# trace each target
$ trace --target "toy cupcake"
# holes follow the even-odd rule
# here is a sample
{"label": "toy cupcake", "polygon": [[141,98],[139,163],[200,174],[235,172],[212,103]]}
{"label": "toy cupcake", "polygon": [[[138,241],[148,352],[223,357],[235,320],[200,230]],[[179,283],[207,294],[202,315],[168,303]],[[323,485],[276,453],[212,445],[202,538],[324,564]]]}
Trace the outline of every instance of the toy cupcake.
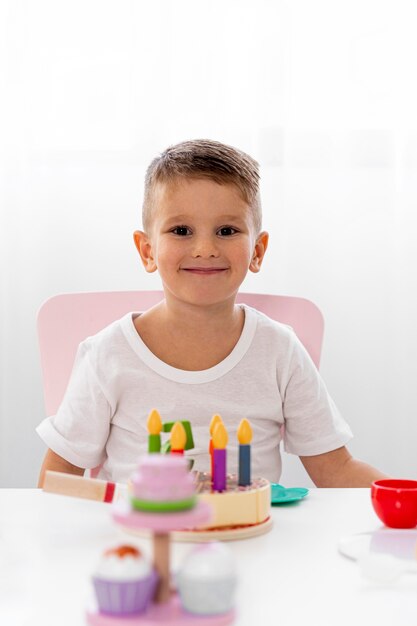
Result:
{"label": "toy cupcake", "polygon": [[93,577],[93,583],[100,613],[125,616],[138,614],[146,610],[155,593],[158,577],[150,564],[136,547],[129,545],[123,545],[108,550],[104,553]]}
{"label": "toy cupcake", "polygon": [[231,549],[219,542],[211,542],[197,547],[187,556],[177,576],[177,583],[182,605],[185,610],[191,613],[203,615],[214,615],[228,612],[233,609],[237,577],[235,565]]}

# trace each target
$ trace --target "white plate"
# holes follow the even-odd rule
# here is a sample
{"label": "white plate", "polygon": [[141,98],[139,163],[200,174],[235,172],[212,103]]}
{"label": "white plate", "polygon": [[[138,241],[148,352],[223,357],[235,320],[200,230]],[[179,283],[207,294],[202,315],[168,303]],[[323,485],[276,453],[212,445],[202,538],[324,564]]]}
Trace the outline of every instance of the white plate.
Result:
{"label": "white plate", "polygon": [[338,548],[340,553],[346,557],[355,560],[355,561],[369,554],[384,554],[394,556],[400,559],[407,560],[417,560],[417,529],[390,529],[385,527],[373,532],[366,532],[343,537],[339,541]]}

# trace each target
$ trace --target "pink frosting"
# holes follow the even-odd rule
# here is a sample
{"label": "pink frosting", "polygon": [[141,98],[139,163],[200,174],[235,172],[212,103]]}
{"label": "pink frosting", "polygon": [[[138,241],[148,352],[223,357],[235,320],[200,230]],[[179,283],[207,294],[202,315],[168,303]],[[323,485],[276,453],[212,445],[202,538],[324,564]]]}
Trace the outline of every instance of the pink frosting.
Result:
{"label": "pink frosting", "polygon": [[140,459],[137,470],[132,477],[132,484],[133,496],[139,499],[149,501],[164,501],[168,502],[182,500],[190,498],[195,494],[195,485],[194,480],[191,474],[188,470],[188,461],[182,456],[178,455],[160,454],[155,453],[144,456]]}

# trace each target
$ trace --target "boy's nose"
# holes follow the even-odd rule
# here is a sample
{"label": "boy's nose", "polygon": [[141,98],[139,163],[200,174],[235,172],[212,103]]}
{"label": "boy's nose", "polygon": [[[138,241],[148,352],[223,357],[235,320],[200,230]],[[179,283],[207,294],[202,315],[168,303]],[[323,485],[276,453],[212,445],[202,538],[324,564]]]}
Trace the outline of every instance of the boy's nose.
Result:
{"label": "boy's nose", "polygon": [[217,257],[219,254],[219,252],[216,240],[211,238],[205,238],[201,237],[194,240],[193,252],[192,253],[193,257],[198,258],[198,257],[202,258]]}

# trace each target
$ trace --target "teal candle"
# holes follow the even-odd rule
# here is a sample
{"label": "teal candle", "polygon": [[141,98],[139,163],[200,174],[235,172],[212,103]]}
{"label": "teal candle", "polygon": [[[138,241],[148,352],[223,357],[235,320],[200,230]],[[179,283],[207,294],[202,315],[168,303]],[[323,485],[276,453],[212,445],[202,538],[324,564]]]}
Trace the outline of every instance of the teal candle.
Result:
{"label": "teal candle", "polygon": [[239,444],[239,473],[238,482],[239,486],[247,486],[251,484],[251,448],[250,444]]}

